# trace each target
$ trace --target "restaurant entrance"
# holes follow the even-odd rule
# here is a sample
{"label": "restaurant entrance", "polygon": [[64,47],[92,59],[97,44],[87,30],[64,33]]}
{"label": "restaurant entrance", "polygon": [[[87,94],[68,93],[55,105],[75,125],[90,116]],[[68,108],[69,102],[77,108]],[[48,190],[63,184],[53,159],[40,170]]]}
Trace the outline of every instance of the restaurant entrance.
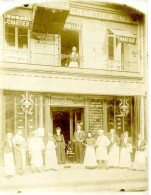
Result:
{"label": "restaurant entrance", "polygon": [[65,108],[61,107],[59,108],[53,107],[55,108],[51,108],[52,115],[53,121],[53,131],[54,135],[56,133],[55,131],[56,127],[60,127],[61,128],[61,132],[64,136],[64,137],[66,144],[70,141],[72,140],[74,132],[76,129],[76,125],[77,123],[81,123],[82,125],[82,129],[84,128],[83,124],[84,118],[84,109],[82,108],[76,108],[72,107],[68,108],[67,107]]}

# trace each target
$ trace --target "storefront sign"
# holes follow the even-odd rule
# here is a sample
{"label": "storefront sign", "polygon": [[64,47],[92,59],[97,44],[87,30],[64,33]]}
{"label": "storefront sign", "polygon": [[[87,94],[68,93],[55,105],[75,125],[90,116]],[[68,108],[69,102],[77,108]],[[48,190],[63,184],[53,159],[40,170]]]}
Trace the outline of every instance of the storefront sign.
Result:
{"label": "storefront sign", "polygon": [[80,25],[73,23],[65,23],[64,28],[65,29],[76,30],[80,31],[81,29],[81,25]]}
{"label": "storefront sign", "polygon": [[25,27],[29,27],[31,19],[31,18],[19,16],[14,16],[6,15],[5,18],[5,23],[9,25],[18,26]]}
{"label": "storefront sign", "polygon": [[91,99],[90,106],[90,129],[93,133],[97,133],[100,128],[102,129],[103,127],[103,104],[102,99]]}
{"label": "storefront sign", "polygon": [[50,101],[50,105],[69,105],[67,106],[73,105],[73,106],[75,105],[84,106],[84,99],[80,97],[74,97],[60,96],[52,96]]}
{"label": "storefront sign", "polygon": [[129,23],[137,23],[133,21],[132,21],[130,17],[128,16],[122,16],[115,14],[102,12],[100,11],[95,11],[83,9],[75,8],[71,8],[70,11],[70,15],[76,15],[86,17],[95,18],[105,20],[115,21]]}
{"label": "storefront sign", "polygon": [[124,42],[134,44],[136,43],[136,38],[131,37],[119,36],[118,39],[120,42]]}

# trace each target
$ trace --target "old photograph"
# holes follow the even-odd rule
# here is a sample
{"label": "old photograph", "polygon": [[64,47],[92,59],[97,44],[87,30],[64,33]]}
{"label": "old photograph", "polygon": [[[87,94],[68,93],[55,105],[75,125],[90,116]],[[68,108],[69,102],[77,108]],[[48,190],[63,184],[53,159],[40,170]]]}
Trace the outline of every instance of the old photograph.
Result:
{"label": "old photograph", "polygon": [[55,192],[91,192],[91,195],[95,192],[137,192],[148,193],[148,146],[149,142],[148,125],[148,89],[147,48],[147,14],[137,8],[122,3],[114,3],[109,1],[77,0],[43,0],[18,4],[0,14],[0,194],[15,194]]}

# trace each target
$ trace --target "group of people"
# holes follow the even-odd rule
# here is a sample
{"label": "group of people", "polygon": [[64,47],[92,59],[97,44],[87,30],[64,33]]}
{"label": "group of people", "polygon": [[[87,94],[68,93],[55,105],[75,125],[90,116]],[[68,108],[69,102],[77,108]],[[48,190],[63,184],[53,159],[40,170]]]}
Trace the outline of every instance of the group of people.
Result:
{"label": "group of people", "polygon": [[[86,168],[100,168],[104,167],[107,169],[110,167],[132,168],[138,170],[146,170],[146,155],[145,157],[146,144],[142,137],[141,133],[138,135],[138,139],[136,145],[132,146],[131,140],[128,136],[128,132],[126,131],[121,139],[115,134],[115,130],[111,129],[109,133],[105,134],[103,129],[99,129],[97,139],[93,136],[92,132],[87,132],[87,135],[81,128],[81,124],[77,123],[77,128],[73,136],[72,143],[74,146],[74,155],[76,163],[83,163]],[[19,174],[23,174],[26,167],[26,152],[28,149],[32,171],[33,172],[41,172],[43,164],[45,164],[45,171],[58,169],[58,164],[63,164],[67,162],[66,149],[66,145],[63,134],[61,134],[61,128],[57,126],[56,130],[56,134],[50,133],[49,132],[46,140],[39,136],[39,131],[37,130],[33,131],[31,136],[27,143],[25,139],[22,134],[22,130],[18,130],[17,134],[13,137],[12,133],[7,133],[7,137],[2,146],[4,152],[4,156],[5,172],[7,178],[12,177],[16,172]],[[132,167],[131,154],[135,148],[135,158]]]}

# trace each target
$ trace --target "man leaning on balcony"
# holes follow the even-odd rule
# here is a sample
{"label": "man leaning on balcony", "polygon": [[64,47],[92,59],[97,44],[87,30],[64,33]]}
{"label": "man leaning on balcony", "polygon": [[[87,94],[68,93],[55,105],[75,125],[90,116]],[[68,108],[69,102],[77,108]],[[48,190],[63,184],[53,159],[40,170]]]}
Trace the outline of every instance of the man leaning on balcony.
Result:
{"label": "man leaning on balcony", "polygon": [[79,67],[79,55],[76,50],[77,50],[76,47],[72,47],[72,52],[67,59],[65,66],[70,67]]}

